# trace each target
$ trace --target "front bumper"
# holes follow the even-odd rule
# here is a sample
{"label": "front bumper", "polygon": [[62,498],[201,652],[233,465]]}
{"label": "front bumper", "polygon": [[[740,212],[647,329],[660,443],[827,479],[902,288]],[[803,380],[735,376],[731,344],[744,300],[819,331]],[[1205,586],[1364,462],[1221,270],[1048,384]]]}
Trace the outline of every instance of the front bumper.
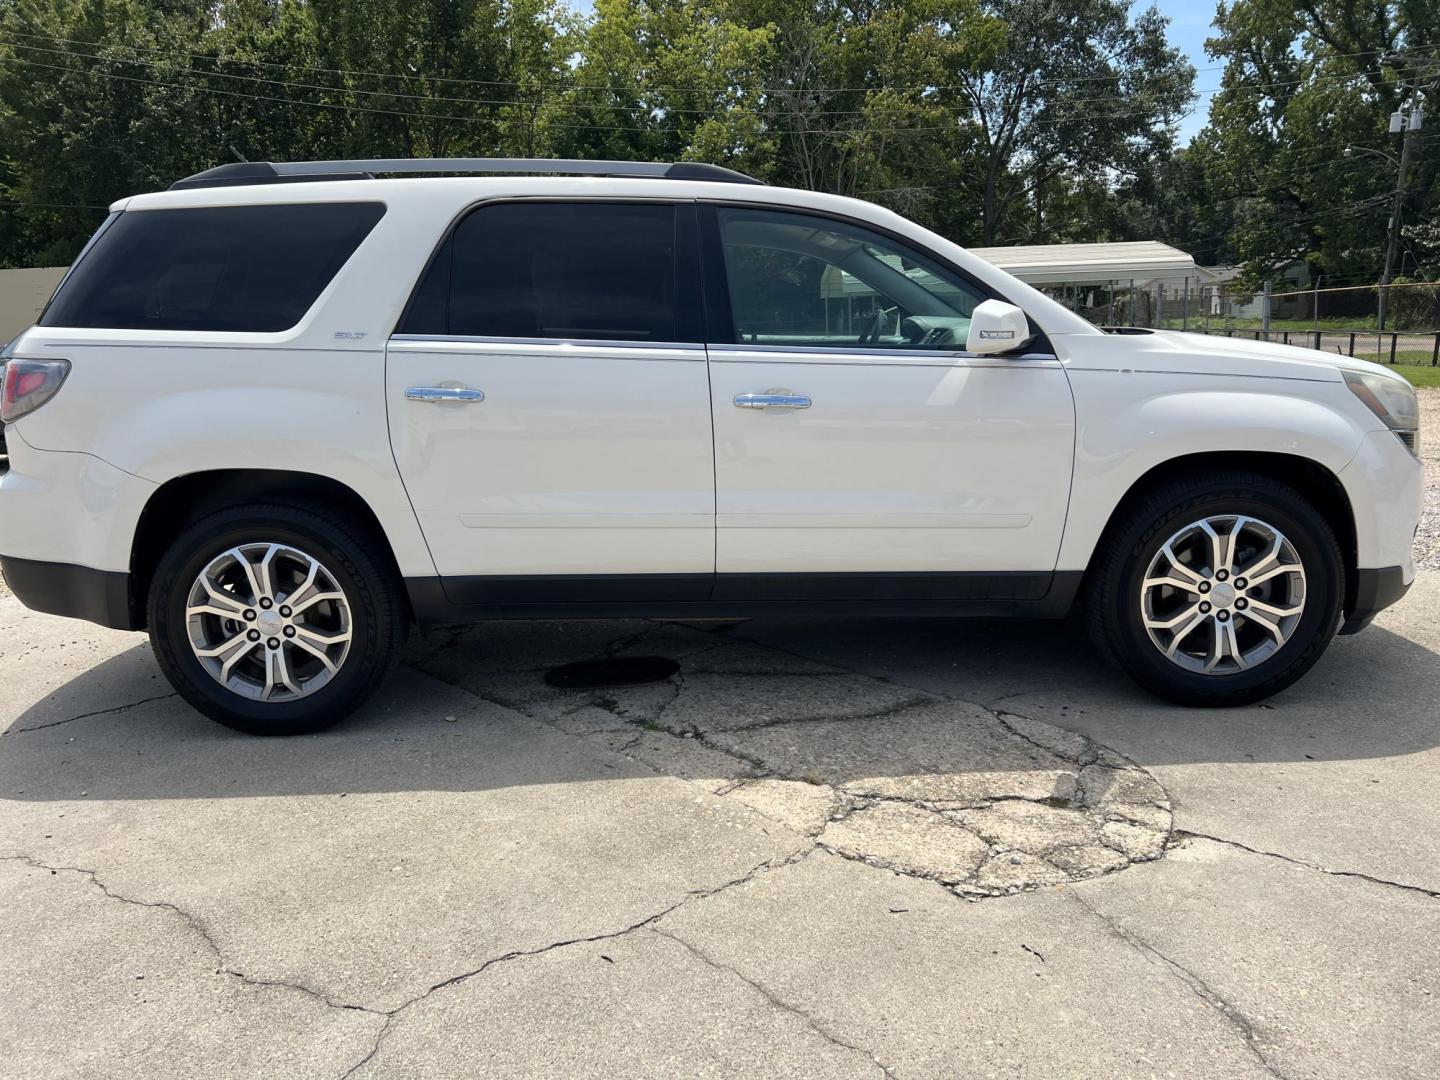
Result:
{"label": "front bumper", "polygon": [[1346,617],[1339,631],[1341,635],[1353,634],[1365,629],[1379,612],[1399,601],[1406,593],[1413,579],[1413,573],[1407,581],[1405,567],[1394,566],[1378,569],[1357,569],[1354,599],[1346,609]]}
{"label": "front bumper", "polygon": [[72,564],[47,562],[0,555],[0,572],[10,590],[22,604],[35,611],[84,620],[115,629],[130,630],[139,628],[139,621],[131,603],[130,574],[119,571],[104,571]]}
{"label": "front bumper", "polygon": [[1414,578],[1413,545],[1424,502],[1424,466],[1393,432],[1384,430],[1368,433],[1351,462],[1338,475],[1349,500],[1356,532],[1356,563],[1363,573],[1387,573],[1398,567],[1406,584]]}

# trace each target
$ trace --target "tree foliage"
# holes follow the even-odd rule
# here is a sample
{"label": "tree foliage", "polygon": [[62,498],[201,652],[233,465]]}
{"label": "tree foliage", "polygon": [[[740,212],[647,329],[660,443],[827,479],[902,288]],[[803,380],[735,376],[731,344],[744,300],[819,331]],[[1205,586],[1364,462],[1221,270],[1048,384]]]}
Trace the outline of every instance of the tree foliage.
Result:
{"label": "tree foliage", "polygon": [[[61,264],[73,256],[113,200],[229,160],[391,156],[504,155],[706,160],[739,168],[769,181],[859,196],[889,205],[966,244],[1157,238],[1183,246],[1203,261],[1246,261],[1259,275],[1298,257],[1335,277],[1377,268],[1395,172],[1380,158],[1344,146],[1396,152],[1385,124],[1402,99],[1401,68],[1380,61],[1385,52],[1440,56],[1434,0],[1228,0],[1220,5],[1210,52],[1226,66],[1204,133],[1186,150],[1175,147],[1175,123],[1192,105],[1193,69],[1166,41],[1164,17],[1121,0],[597,0],[583,17],[559,0],[0,0],[0,261],[7,265]],[[1403,230],[1410,274],[1436,263],[1433,204],[1440,140],[1419,139]]]}
{"label": "tree foliage", "polygon": [[[1415,227],[1433,219],[1435,180],[1440,167],[1440,110],[1434,108],[1440,79],[1440,7],[1429,0],[1235,0],[1220,5],[1208,51],[1225,63],[1222,88],[1188,157],[1199,177],[1204,215],[1196,241],[1219,242],[1215,256],[1245,264],[1253,281],[1299,259],[1331,283],[1375,282],[1380,276],[1386,232],[1397,182],[1401,137],[1388,132],[1390,114],[1404,106],[1429,104],[1430,130],[1415,135],[1402,220]],[[1412,243],[1404,251],[1409,269],[1435,268],[1433,258]]]}

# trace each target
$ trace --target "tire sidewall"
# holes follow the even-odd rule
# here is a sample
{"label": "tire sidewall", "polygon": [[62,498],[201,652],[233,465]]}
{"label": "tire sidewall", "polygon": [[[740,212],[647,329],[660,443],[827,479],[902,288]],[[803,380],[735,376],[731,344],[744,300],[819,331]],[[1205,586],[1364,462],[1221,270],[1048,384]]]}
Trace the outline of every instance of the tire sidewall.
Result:
{"label": "tire sidewall", "polygon": [[[344,717],[367,693],[384,648],[385,634],[374,599],[373,568],[364,566],[348,548],[342,530],[309,527],[284,512],[258,513],[238,511],[220,513],[184,533],[160,561],[149,596],[149,623],[158,658],[181,695],[201,712],[225,725],[254,734],[299,734],[322,729]],[[284,543],[318,560],[335,578],[350,608],[352,643],[340,670],[322,689],[295,701],[263,702],[242,697],[219,684],[195,658],[188,636],[185,610],[190,590],[201,571],[219,554],[242,543]]]}
{"label": "tire sidewall", "polygon": [[[1222,705],[1228,697],[1238,702],[1267,694],[1272,683],[1293,681],[1296,664],[1307,669],[1327,643],[1338,625],[1343,590],[1343,568],[1333,534],[1322,518],[1298,497],[1288,497],[1282,491],[1261,493],[1240,488],[1230,492],[1203,493],[1136,525],[1123,540],[1130,552],[1111,603],[1119,640],[1116,652],[1123,666],[1143,685],[1172,699],[1189,701],[1203,697]],[[1178,530],[1203,518],[1235,514],[1253,517],[1280,530],[1293,545],[1306,572],[1305,608],[1292,635],[1275,653],[1251,669],[1223,675],[1207,675],[1186,670],[1167,659],[1149,638],[1141,617],[1141,584],[1161,546]]]}

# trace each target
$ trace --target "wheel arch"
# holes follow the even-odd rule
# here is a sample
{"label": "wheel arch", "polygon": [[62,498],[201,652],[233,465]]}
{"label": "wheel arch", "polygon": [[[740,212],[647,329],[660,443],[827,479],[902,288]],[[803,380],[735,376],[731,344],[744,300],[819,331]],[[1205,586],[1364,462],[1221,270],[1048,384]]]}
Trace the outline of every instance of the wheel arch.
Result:
{"label": "wheel arch", "polygon": [[337,510],[373,536],[386,556],[388,569],[400,579],[401,573],[395,550],[377,514],[357,491],[334,478],[310,472],[263,469],[219,469],[187,473],[164,482],[149,496],[136,525],[130,559],[130,596],[131,620],[136,630],[146,628],[145,602],[156,567],[170,540],[190,524],[216,511],[244,503],[275,500],[294,501],[311,510],[321,507]]}
{"label": "wheel arch", "polygon": [[1105,544],[1119,526],[1129,509],[1155,489],[1180,478],[1224,471],[1246,471],[1261,475],[1293,488],[1315,507],[1333,529],[1342,554],[1345,578],[1343,608],[1347,614],[1355,606],[1357,585],[1358,545],[1355,516],[1350,498],[1338,476],[1324,464],[1300,455],[1269,451],[1215,451],[1185,454],[1157,463],[1135,480],[1115,505],[1088,556],[1085,573],[1088,577]]}

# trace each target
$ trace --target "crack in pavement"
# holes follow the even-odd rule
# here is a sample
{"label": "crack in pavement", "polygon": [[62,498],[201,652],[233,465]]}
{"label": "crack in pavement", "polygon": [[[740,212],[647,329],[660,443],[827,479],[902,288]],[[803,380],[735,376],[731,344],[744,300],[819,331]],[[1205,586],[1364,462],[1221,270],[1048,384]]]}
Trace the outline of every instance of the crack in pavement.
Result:
{"label": "crack in pavement", "polygon": [[633,648],[660,627],[661,623],[647,623],[640,629],[606,644],[603,648],[603,656],[612,657],[628,648]]}
{"label": "crack in pavement", "polygon": [[883,1063],[869,1050],[839,1038],[801,1008],[782,999],[760,982],[744,974],[736,968],[716,960],[688,941],[673,933],[652,926],[647,928],[651,933],[668,938],[680,945],[703,963],[716,970],[728,973],[753,989],[773,1007],[796,1016],[821,1038],[833,1045],[865,1056],[873,1063],[884,1077],[893,1078],[897,1075],[891,1067]]}
{"label": "crack in pavement", "polygon": [[176,697],[177,693],[171,692],[108,708],[84,713],[63,719],[21,728],[10,728],[0,733],[0,738],[26,732],[42,730],[89,718],[125,712],[143,705]]}
{"label": "crack in pavement", "polygon": [[1065,693],[1070,692],[1075,688],[1063,687],[1050,687],[1039,691],[1031,689],[1021,690],[1008,693],[989,699],[989,702],[983,705],[988,710],[1002,702],[1016,698],[1034,694],[1038,692],[1043,693]]}
{"label": "crack in pavement", "polygon": [[449,638],[421,656],[406,660],[410,666],[418,666],[432,661],[451,649],[458,646],[463,636],[463,629],[456,627],[441,628],[441,632],[448,634]]}
{"label": "crack in pavement", "polygon": [[719,728],[716,733],[737,735],[783,727],[809,724],[862,722],[888,719],[902,714],[908,710],[928,704],[936,704],[936,698],[921,691],[899,702],[879,708],[871,712],[857,713],[840,716],[810,716],[772,719],[731,728]]}
{"label": "crack in pavement", "polygon": [[475,968],[443,979],[392,1009],[379,1009],[357,1003],[336,1000],[313,988],[302,984],[253,976],[228,965],[220,948],[209,929],[200,918],[171,902],[136,899],[111,889],[92,869],[50,864],[22,853],[0,855],[0,861],[14,861],[55,874],[65,873],[78,875],[110,899],[135,906],[165,910],[177,916],[201,939],[217,961],[216,973],[234,978],[249,986],[299,992],[333,1009],[361,1012],[384,1019],[367,1053],[341,1075],[341,1080],[352,1076],[375,1056],[401,1013],[436,993],[475,978],[496,964],[539,955],[572,945],[616,939],[649,927],[685,905],[746,883],[763,873],[800,863],[820,849],[813,844],[782,857],[773,858],[757,864],[741,876],[715,885],[691,890],[674,903],[618,930],[554,941],[534,948],[511,950],[488,959]]}
{"label": "crack in pavement", "polygon": [[[1008,721],[1008,717],[1033,723],[1049,723],[1007,710],[999,710],[981,703],[973,703],[993,717],[1008,734],[1029,744],[1042,751],[1083,769],[1100,761],[1101,744],[1081,733],[1051,725],[1059,730],[1075,734],[1084,741],[1087,753],[1081,756],[1075,756],[1067,753],[1057,746],[1049,746],[1023,733]],[[1116,751],[1110,750],[1127,761],[1131,761]]]}
{"label": "crack in pavement", "polygon": [[[688,688],[684,668],[666,680],[671,694],[649,715],[631,715],[619,701],[604,694],[592,696],[558,718],[547,714],[552,702],[515,695],[496,696],[465,685],[458,688],[576,738],[623,731],[623,727],[583,733],[571,730],[558,721],[586,707],[609,713],[625,727],[688,740],[730,759],[740,768],[720,789],[701,788],[722,798],[756,780],[815,781],[810,775],[777,768],[763,757],[743,750],[732,741],[774,728],[796,728],[825,723],[861,724],[889,719],[919,708],[960,704],[996,725],[1007,738],[1043,755],[1063,771],[1073,770],[1074,791],[1031,796],[1012,791],[968,800],[966,807],[976,809],[1014,803],[1080,811],[1092,820],[1097,831],[1093,840],[1069,845],[1077,853],[1090,844],[1119,856],[1118,866],[1107,859],[1091,868],[1057,866],[1046,853],[1018,848],[1046,873],[1074,879],[1104,876],[1163,856],[1170,838],[1169,798],[1153,775],[1126,756],[1082,734],[1055,729],[1079,740],[1079,750],[1031,736],[1018,726],[1019,722],[1054,727],[1029,717],[862,672],[837,667],[829,672],[805,673],[816,680],[858,678],[904,691],[897,701],[851,716],[813,715],[771,719],[708,732],[692,724],[675,724],[668,716]],[[827,829],[870,802],[889,802],[912,806],[939,816],[944,823],[977,838],[992,848],[992,856],[972,872],[972,877],[999,865],[997,858],[1013,857],[1010,846],[1000,846],[947,814],[957,807],[937,805],[926,799],[866,790],[862,782],[824,782],[841,809],[811,829],[797,829],[792,821],[752,805],[750,809],[841,858],[938,884],[965,900],[1007,895],[1040,887],[1043,882],[995,882],[993,887],[964,888],[968,882],[946,881],[946,874],[860,851],[850,851],[822,840]],[[1093,766],[1117,773],[1133,770],[1152,782],[1162,799],[1148,803],[1167,813],[1163,828],[1119,803],[1102,807],[1085,793],[1084,772]],[[1113,821],[1157,834],[1156,851],[1144,853],[1105,833],[1103,826]],[[657,775],[673,775],[673,766],[652,762],[641,751],[642,739],[637,737],[607,748]],[[661,624],[652,623],[650,628],[627,632],[604,646],[606,656],[634,645]],[[746,641],[751,648],[815,662],[773,645]],[[697,652],[709,652],[723,642]]]}
{"label": "crack in pavement", "polygon": [[334,1000],[321,992],[302,984],[256,977],[229,966],[219,945],[208,928],[200,918],[171,902],[138,899],[115,891],[99,878],[95,870],[79,867],[47,864],[29,855],[18,853],[0,855],[0,860],[21,862],[35,869],[48,871],[52,874],[68,873],[80,875],[109,899],[134,906],[167,910],[178,916],[191,930],[195,932],[214,955],[217,963],[216,973],[230,976],[250,986],[291,990],[305,994],[330,1008],[363,1012],[374,1015],[385,1015],[382,1011],[355,1003]]}
{"label": "crack in pavement", "polygon": [[1421,886],[1389,880],[1359,871],[1338,870],[1279,853],[1253,847],[1241,842],[1191,830],[1174,828],[1170,836],[1181,840],[1194,839],[1236,848],[1256,855],[1273,858],[1309,870],[1329,876],[1357,879],[1382,886],[1420,894],[1432,899],[1440,899],[1440,890],[1433,890]]}
{"label": "crack in pavement", "polygon": [[392,1028],[398,1015],[435,993],[466,982],[480,975],[494,965],[513,960],[536,956],[572,945],[617,939],[649,927],[678,909],[696,900],[706,898],[750,881],[760,874],[802,862],[817,850],[813,846],[795,851],[784,857],[770,859],[756,865],[739,877],[713,886],[689,891],[685,896],[663,909],[618,930],[555,941],[535,948],[514,950],[492,957],[473,969],[444,979],[390,1010],[366,1010],[386,1017],[367,1053],[341,1076],[340,1080],[346,1080],[374,1058]]}
{"label": "crack in pavement", "polygon": [[1228,1023],[1242,1038],[1248,1050],[1266,1072],[1280,1080],[1286,1080],[1285,1076],[1266,1054],[1255,1024],[1239,1010],[1228,1002],[1202,978],[1096,908],[1074,889],[1067,887],[1064,892],[1088,912],[1103,923],[1111,934],[1127,944],[1153,965],[1169,971],[1193,993]]}

